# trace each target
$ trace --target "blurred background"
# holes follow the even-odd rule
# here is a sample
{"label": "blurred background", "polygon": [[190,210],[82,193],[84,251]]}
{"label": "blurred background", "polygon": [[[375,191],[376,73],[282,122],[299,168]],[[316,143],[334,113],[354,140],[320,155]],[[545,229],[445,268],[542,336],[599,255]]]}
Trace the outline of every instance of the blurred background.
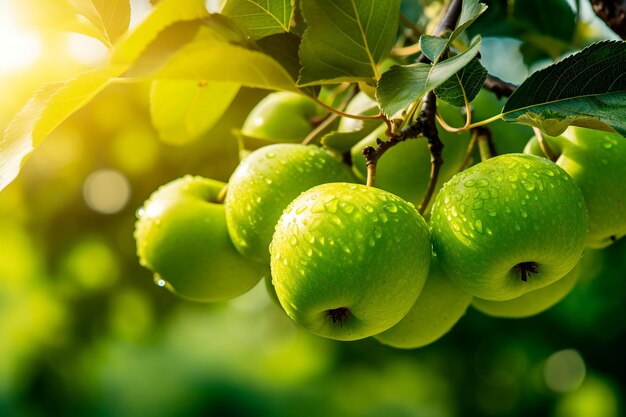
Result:
{"label": "blurred background", "polygon": [[[138,265],[132,234],[137,207],[160,185],[188,173],[226,181],[238,162],[237,142],[229,131],[240,126],[248,111],[267,92],[242,89],[216,127],[192,141],[160,137],[151,123],[148,100],[150,85],[121,84],[112,86],[59,127],[28,159],[18,179],[0,193],[0,416],[354,416],[497,416],[616,417],[624,415],[626,319],[626,240],[621,241],[606,250],[586,253],[581,279],[571,294],[555,308],[532,318],[519,320],[492,319],[470,309],[451,333],[429,347],[408,351],[387,348],[374,340],[343,343],[317,338],[296,327],[268,297],[262,283],[247,294],[227,303],[201,304],[183,300],[152,283],[151,273]],[[96,40],[63,30],[63,2],[34,0],[0,0],[0,129],[4,129],[12,117],[44,82],[66,79],[103,62],[107,49]],[[518,83],[531,72],[552,60],[546,54],[529,57],[527,43],[506,36],[487,20],[483,27],[496,32],[487,38],[481,55],[490,72]],[[612,36],[586,7],[580,15],[573,33],[582,44]],[[152,5],[147,1],[133,1],[131,26],[142,19]]]}

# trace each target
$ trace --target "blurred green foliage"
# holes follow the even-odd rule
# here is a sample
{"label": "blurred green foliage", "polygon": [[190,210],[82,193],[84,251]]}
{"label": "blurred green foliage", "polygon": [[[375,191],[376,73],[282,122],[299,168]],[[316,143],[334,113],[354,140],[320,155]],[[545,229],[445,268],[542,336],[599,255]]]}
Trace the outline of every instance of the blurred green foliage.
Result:
{"label": "blurred green foliage", "polygon": [[[150,273],[138,265],[132,234],[136,208],[160,185],[188,173],[226,181],[238,162],[238,145],[230,130],[240,127],[248,111],[266,92],[242,89],[219,124],[197,140],[180,147],[161,142],[151,123],[147,101],[149,85],[112,87],[62,125],[27,162],[20,177],[0,194],[0,417],[77,416],[312,416],[385,416],[410,417],[497,416],[617,417],[625,413],[626,367],[623,351],[626,333],[626,239],[605,250],[586,253],[584,271],[575,290],[553,310],[525,320],[492,319],[470,310],[448,336],[426,348],[410,351],[388,348],[373,340],[342,343],[317,338],[296,327],[268,297],[263,284],[229,303],[201,304],[185,301],[152,284]],[[66,39],[56,32],[47,33],[45,53],[36,69],[18,73],[0,73],[0,127],[4,127],[40,83],[73,75],[82,66],[62,54]],[[104,214],[85,204],[86,179],[103,169],[115,171],[128,181],[129,191],[114,213]],[[498,62],[485,49],[484,54],[497,75]],[[95,192],[112,192],[105,181]],[[491,40],[495,48],[511,40]],[[578,26],[574,35],[593,26]]]}

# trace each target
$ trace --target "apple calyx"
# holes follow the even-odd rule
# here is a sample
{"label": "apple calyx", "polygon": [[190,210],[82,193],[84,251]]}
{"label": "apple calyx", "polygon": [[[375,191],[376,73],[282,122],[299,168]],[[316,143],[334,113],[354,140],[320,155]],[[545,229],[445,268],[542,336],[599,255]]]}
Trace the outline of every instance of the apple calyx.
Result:
{"label": "apple calyx", "polygon": [[330,320],[335,324],[339,322],[340,327],[343,327],[343,323],[349,319],[350,314],[350,310],[346,307],[339,307],[339,308],[327,310],[326,317]]}
{"label": "apple calyx", "polygon": [[537,274],[539,271],[539,265],[535,262],[522,262],[514,266],[515,270],[520,272],[522,282],[527,282],[531,274]]}

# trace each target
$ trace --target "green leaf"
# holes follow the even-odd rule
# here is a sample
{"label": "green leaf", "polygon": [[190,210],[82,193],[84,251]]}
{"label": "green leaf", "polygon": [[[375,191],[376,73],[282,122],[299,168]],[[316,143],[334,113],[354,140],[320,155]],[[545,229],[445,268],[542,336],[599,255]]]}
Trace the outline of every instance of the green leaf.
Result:
{"label": "green leaf", "polygon": [[395,40],[398,25],[400,0],[389,0],[381,7],[380,3],[373,0],[301,0],[302,13],[308,24],[304,34],[300,50],[300,60],[303,67],[298,81],[299,85],[307,85],[331,83],[346,81],[371,80],[379,78],[377,65],[389,52]]}
{"label": "green leaf", "polygon": [[113,49],[110,62],[116,65],[129,65],[133,63],[156,38],[165,28],[177,22],[192,21],[198,19],[205,18],[209,15],[204,5],[204,2],[199,0],[162,0],[155,7],[148,17],[138,26],[131,32],[123,36],[118,45]]}
{"label": "green leaf", "polygon": [[479,51],[481,40],[479,35],[472,42],[470,48],[455,56],[435,64],[424,64],[420,63],[404,66],[394,66],[383,74],[378,84],[376,93],[378,101],[383,112],[387,117],[391,117],[414,101],[419,100],[426,93],[438,87],[462,68],[469,64]]}
{"label": "green leaf", "polygon": [[487,10],[487,5],[481,3],[477,0],[463,0],[462,9],[455,29],[449,38],[451,43],[457,37],[466,29],[481,15]]}
{"label": "green leaf", "polygon": [[185,80],[164,80],[153,82],[151,91],[150,104],[150,112],[153,123],[165,143],[184,144],[194,140],[207,131],[218,121],[230,105],[240,88],[239,84],[227,83],[207,83]]}
{"label": "green leaf", "polygon": [[151,75],[156,79],[177,79],[200,80],[237,83],[245,86],[276,90],[298,91],[295,82],[288,72],[275,60],[266,54],[226,42],[216,42],[212,40],[201,39],[193,42],[183,47],[161,68]]}
{"label": "green leaf", "polygon": [[558,136],[570,125],[607,130],[614,130],[626,137],[626,43],[622,41],[605,41],[596,43],[573,55],[540,71],[536,72],[517,88],[506,104],[503,110],[505,121],[522,123],[537,127],[552,136]]}
{"label": "green leaf", "polygon": [[67,0],[77,13],[92,24],[95,29],[98,39],[110,48],[127,30],[130,22],[130,4],[129,0]]}
{"label": "green leaf", "polygon": [[230,18],[244,28],[251,38],[256,39],[270,35],[280,33],[289,32],[293,15],[293,0],[229,0],[223,5],[222,14]]}
{"label": "green leaf", "polygon": [[419,40],[421,51],[427,58],[433,62],[439,59],[440,56],[445,50],[449,45],[448,38],[444,38],[436,36],[426,35],[422,35]]}
{"label": "green leaf", "polygon": [[458,107],[465,107],[465,100],[471,102],[478,94],[487,76],[487,70],[483,67],[478,58],[473,58],[469,64],[460,70],[453,76],[437,88],[434,91],[437,97],[448,103]]}
{"label": "green leaf", "polygon": [[111,77],[116,74],[109,68],[105,68],[84,73],[73,79],[64,82],[52,83],[45,86],[37,92],[13,119],[5,131],[4,137],[0,143],[0,190],[7,186],[17,175],[25,159],[36,146],[67,118],[89,102],[111,82]]}

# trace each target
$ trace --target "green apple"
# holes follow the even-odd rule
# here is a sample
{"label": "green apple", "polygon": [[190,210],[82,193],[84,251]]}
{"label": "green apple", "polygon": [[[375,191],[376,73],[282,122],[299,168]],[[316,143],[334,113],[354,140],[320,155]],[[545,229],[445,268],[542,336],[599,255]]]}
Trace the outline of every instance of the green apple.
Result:
{"label": "green apple", "polygon": [[240,132],[244,135],[254,138],[270,140],[276,142],[300,142],[314,129],[314,119],[323,113],[322,109],[314,102],[305,96],[290,92],[276,92],[269,94],[258,103],[251,111],[244,122]]}
{"label": "green apple", "polygon": [[425,346],[434,342],[447,334],[465,313],[473,297],[455,285],[441,270],[438,264],[437,257],[432,256],[429,274],[423,289],[412,308],[402,320],[387,331],[373,336],[382,343],[393,347],[409,349]]}
{"label": "green apple", "polygon": [[[360,90],[352,99],[344,111],[349,114],[354,115],[363,115],[372,116],[379,113],[379,109],[377,103],[364,92]],[[347,117],[342,117],[339,122],[338,131],[343,132],[352,132],[367,129],[363,131],[364,135],[372,131],[379,123],[365,123],[361,120]]]}
{"label": "green apple", "polygon": [[570,176],[556,164],[544,158],[522,154],[507,154],[486,160],[458,174],[444,186],[438,195],[431,216],[433,246],[444,272],[461,288],[479,298],[499,301],[512,299],[555,282],[567,274],[580,260],[585,245],[587,229],[587,214],[582,193]]}
{"label": "green apple", "polygon": [[217,301],[232,298],[245,292],[254,286],[267,270],[265,266],[248,261],[237,252],[230,239],[226,225],[224,206],[214,202],[225,184],[221,182],[200,177],[185,176],[161,187],[151,195],[140,210],[134,234],[140,263],[155,273],[155,281],[178,295],[188,299],[200,301]]}
{"label": "green apple", "polygon": [[338,340],[355,340],[381,333],[400,321],[412,307],[426,280],[430,262],[430,238],[427,224],[413,206],[399,197],[380,189],[350,183],[331,183],[317,186],[303,193],[288,206],[277,225],[270,248],[273,283],[280,302],[289,317],[314,334]]}
{"label": "green apple", "polygon": [[230,178],[228,192],[225,200],[226,218],[229,232],[235,246],[241,254],[251,259],[269,263],[269,246],[275,226],[283,211],[300,193],[316,185],[336,181],[354,182],[355,178],[347,166],[317,146],[296,144],[274,144],[257,149],[242,161]]}
{"label": "green apple", "polygon": [[[548,145],[558,157],[556,163],[570,175],[581,189],[589,215],[589,225],[587,246],[591,248],[604,248],[626,234],[626,139],[617,133],[574,127],[570,127],[559,138],[543,135]],[[526,153],[544,156],[534,136],[525,148]]]}
{"label": "green apple", "polygon": [[[426,192],[429,180],[431,167],[430,154],[426,138],[409,139],[389,149],[378,162],[376,173],[375,186],[391,192],[417,205],[421,202]],[[439,134],[444,146],[442,157],[444,161],[439,173],[436,190],[440,189],[442,185],[458,172],[464,159],[469,142],[469,136],[467,132],[462,134],[454,134],[439,128]],[[367,171],[362,151],[365,146],[376,146],[377,138],[385,139],[386,125],[382,125],[352,148],[352,154],[353,168],[357,177],[362,180],[366,179]],[[437,105],[445,120],[457,126],[462,125],[464,121],[458,109],[442,101],[438,101]]]}
{"label": "green apple", "polygon": [[562,300],[574,287],[580,274],[579,262],[572,270],[561,279],[549,285],[539,289],[531,291],[519,297],[505,301],[492,301],[475,298],[472,301],[472,306],[477,310],[489,316],[504,318],[523,318],[533,316],[545,311],[552,307]]}
{"label": "green apple", "polygon": [[[486,127],[490,129],[495,150],[498,154],[513,153],[521,153],[525,145],[534,134],[531,127],[520,124],[506,122],[501,119],[490,123]],[[495,94],[482,88],[476,98],[471,103],[472,109],[473,122],[484,120],[494,116],[500,114],[507,100],[506,98],[498,99]]]}

